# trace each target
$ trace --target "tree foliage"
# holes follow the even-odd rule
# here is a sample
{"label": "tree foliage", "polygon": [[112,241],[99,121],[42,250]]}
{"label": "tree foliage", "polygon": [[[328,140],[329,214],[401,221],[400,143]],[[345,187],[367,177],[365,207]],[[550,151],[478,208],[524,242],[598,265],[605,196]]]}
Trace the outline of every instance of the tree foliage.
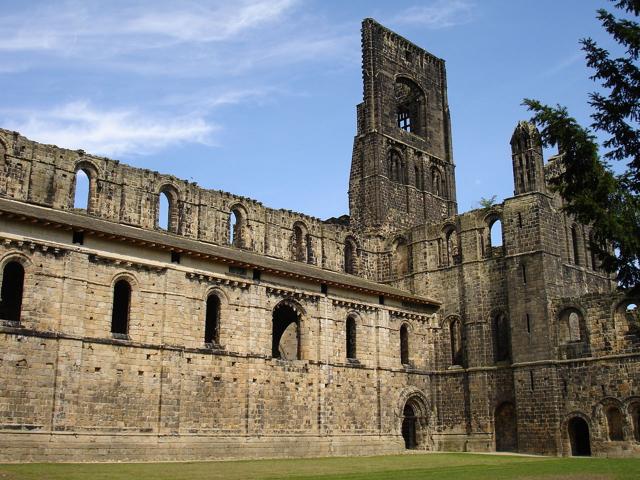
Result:
{"label": "tree foliage", "polygon": [[[591,246],[606,271],[616,272],[620,286],[640,289],[640,133],[638,126],[640,119],[640,70],[638,64],[640,49],[640,26],[636,20],[640,13],[640,0],[615,0],[615,7],[625,12],[629,18],[620,18],[601,8],[597,16],[604,28],[625,52],[622,56],[615,58],[590,38],[580,40],[587,65],[596,72],[590,78],[600,83],[603,89],[589,94],[589,104],[593,108],[591,129],[583,127],[560,105],[548,106],[530,98],[523,102],[533,114],[532,121],[540,127],[544,146],[557,146],[563,158],[565,168],[551,183],[565,201],[565,210],[579,221],[592,226]],[[605,153],[601,156],[593,130],[607,136],[602,145]],[[621,173],[615,173],[610,162],[626,164]]]}

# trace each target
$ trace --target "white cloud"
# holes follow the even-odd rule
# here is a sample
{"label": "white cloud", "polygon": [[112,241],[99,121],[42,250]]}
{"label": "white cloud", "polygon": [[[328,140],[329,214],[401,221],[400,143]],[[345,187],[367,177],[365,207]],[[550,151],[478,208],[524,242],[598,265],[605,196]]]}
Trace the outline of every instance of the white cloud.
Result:
{"label": "white cloud", "polygon": [[219,128],[209,123],[202,117],[185,115],[180,117],[163,118],[155,115],[149,116],[134,110],[101,110],[84,101],[76,101],[46,110],[31,111],[27,110],[11,111],[5,118],[7,128],[15,130],[39,142],[55,144],[62,147],[73,149],[81,148],[91,153],[108,156],[148,154],[178,143],[193,143],[212,144],[212,134]]}
{"label": "white cloud", "polygon": [[445,28],[468,23],[473,20],[475,5],[467,0],[436,0],[427,5],[413,6],[401,12],[390,21],[395,24],[415,24],[434,29],[441,28]]}

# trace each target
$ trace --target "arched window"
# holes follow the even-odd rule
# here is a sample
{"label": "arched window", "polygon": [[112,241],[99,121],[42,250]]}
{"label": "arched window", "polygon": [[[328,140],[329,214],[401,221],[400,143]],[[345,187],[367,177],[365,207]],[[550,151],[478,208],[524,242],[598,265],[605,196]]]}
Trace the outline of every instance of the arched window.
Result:
{"label": "arched window", "polygon": [[582,340],[583,320],[581,312],[574,308],[569,308],[562,311],[560,315],[560,320],[561,338],[564,343],[579,342]]}
{"label": "arched window", "polygon": [[494,337],[495,359],[496,362],[511,361],[510,336],[510,327],[508,319],[505,314],[500,313],[494,317],[493,323]]}
{"label": "arched window", "polygon": [[590,438],[589,427],[586,421],[580,417],[574,417],[569,420],[567,425],[569,438],[571,447],[571,452],[572,456],[590,456],[591,454]]}
{"label": "arched window", "polygon": [[402,278],[411,272],[412,261],[409,248],[405,239],[400,237],[394,243],[392,258],[392,272],[395,273],[395,278]]}
{"label": "arched window", "polygon": [[606,414],[609,440],[614,441],[621,441],[624,439],[623,434],[623,418],[620,409],[614,406],[611,406],[606,410]]}
{"label": "arched window", "polygon": [[[312,250],[310,242],[311,238],[307,233],[307,229],[300,221],[293,225],[292,242],[291,240],[292,248],[292,255],[294,260],[302,262],[307,262],[312,263],[313,260],[312,255]],[[308,255],[311,254],[311,257]]]}
{"label": "arched window", "polygon": [[416,83],[406,78],[400,77],[396,80],[394,90],[396,106],[396,123],[398,127],[405,131],[410,132],[422,137],[426,137],[425,120],[425,107],[426,103],[424,93]]}
{"label": "arched window", "polygon": [[76,171],[75,176],[74,209],[78,209],[89,210],[90,198],[90,184],[91,178],[89,173],[85,170],[81,168]]}
{"label": "arched window", "polygon": [[356,355],[357,353],[356,348],[357,344],[356,339],[356,319],[352,316],[348,316],[346,323],[346,353],[347,359],[357,359]]}
{"label": "arched window", "polygon": [[166,192],[160,192],[159,199],[159,211],[158,224],[159,228],[169,231],[171,223],[171,202],[169,196]]}
{"label": "arched window", "polygon": [[490,225],[490,243],[491,247],[499,247],[503,245],[502,231],[502,227],[501,220],[497,217]]}
{"label": "arched window", "polygon": [[432,192],[437,196],[442,196],[443,194],[442,177],[440,172],[437,167],[432,167],[431,171],[432,185]]}
{"label": "arched window", "polygon": [[18,261],[10,261],[4,267],[2,277],[2,284],[0,294],[0,319],[6,320],[14,322],[19,322],[20,318],[23,294],[24,278],[24,268]]}
{"label": "arched window", "polygon": [[272,357],[287,360],[295,360],[301,358],[300,342],[300,317],[297,311],[291,306],[285,303],[281,303],[273,310],[272,323]]}
{"label": "arched window", "polygon": [[219,330],[220,308],[220,299],[216,294],[212,293],[207,296],[205,318],[205,332],[204,341],[206,344],[217,345],[219,344]]}
{"label": "arched window", "polygon": [[344,269],[345,273],[352,274],[357,274],[357,247],[354,240],[349,237],[345,240],[344,255]]}
{"label": "arched window", "polygon": [[453,227],[449,227],[449,229],[445,231],[445,251],[446,257],[444,260],[444,265],[453,265],[456,263],[455,260],[459,253],[457,243],[456,231]]}
{"label": "arched window", "polygon": [[463,366],[463,357],[462,334],[461,324],[460,319],[456,318],[451,321],[450,326],[450,335],[451,353],[451,357],[452,365]]}
{"label": "arched window", "polygon": [[423,190],[423,188],[422,169],[417,165],[415,165],[414,168],[415,181],[415,185],[418,190]]}
{"label": "arched window", "polygon": [[231,209],[229,220],[229,244],[239,248],[245,248],[247,242],[245,237],[246,223],[246,215],[241,207],[238,206]]}
{"label": "arched window", "polygon": [[410,360],[409,359],[409,337],[408,326],[405,324],[403,324],[400,329],[400,345],[401,363],[404,365],[409,365]]}
{"label": "arched window", "polygon": [[111,332],[115,334],[121,334],[126,335],[128,332],[129,317],[130,311],[131,287],[127,280],[121,279],[116,282],[114,286],[113,293]]}
{"label": "arched window", "polygon": [[571,227],[571,235],[573,254],[574,265],[580,265],[581,262],[579,250],[579,244],[577,227],[575,225]]}
{"label": "arched window", "polygon": [[401,183],[405,183],[406,174],[404,160],[401,154],[396,150],[390,150],[388,156],[388,178],[395,182]]}

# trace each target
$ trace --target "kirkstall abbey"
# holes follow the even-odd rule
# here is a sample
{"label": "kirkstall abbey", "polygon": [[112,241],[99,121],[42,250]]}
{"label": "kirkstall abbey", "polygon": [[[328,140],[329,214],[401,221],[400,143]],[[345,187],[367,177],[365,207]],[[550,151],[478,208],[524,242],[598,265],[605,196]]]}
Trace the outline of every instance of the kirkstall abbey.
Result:
{"label": "kirkstall abbey", "polygon": [[[561,155],[544,161],[538,130],[528,122],[518,123],[511,139],[514,195],[499,205],[458,214],[444,62],[368,18],[362,24],[363,103],[359,103],[349,186],[349,215],[324,221],[294,212],[267,208],[257,201],[223,192],[203,189],[193,183],[85,153],[36,143],[12,131],[0,130],[0,381],[0,461],[56,461],[187,460],[398,453],[408,449],[439,451],[507,451],[553,455],[631,456],[640,454],[640,301],[616,289],[614,278],[600,269],[590,250],[590,229],[563,213],[561,199],[548,188],[548,179],[562,169]],[[88,177],[88,198],[78,204],[75,186]],[[502,228],[502,245],[491,244],[491,229]],[[167,201],[169,214],[160,216],[160,202]]]}

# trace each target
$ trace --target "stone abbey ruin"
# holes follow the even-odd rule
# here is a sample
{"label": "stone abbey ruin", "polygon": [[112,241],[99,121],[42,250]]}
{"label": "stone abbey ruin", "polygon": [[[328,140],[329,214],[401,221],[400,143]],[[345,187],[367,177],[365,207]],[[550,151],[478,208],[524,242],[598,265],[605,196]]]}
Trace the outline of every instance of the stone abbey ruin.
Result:
{"label": "stone abbey ruin", "polygon": [[[289,211],[266,208],[259,202],[92,155],[33,142],[15,132],[0,129],[0,379],[0,461],[201,460],[205,459],[398,453],[406,449],[460,451],[510,451],[554,455],[638,455],[640,451],[640,327],[638,301],[617,290],[613,278],[601,270],[590,250],[590,229],[563,214],[561,199],[548,188],[548,179],[563,167],[559,155],[544,163],[538,131],[528,122],[518,122],[511,140],[515,193],[501,204],[458,215],[444,62],[368,18],[362,28],[364,101],[359,104],[349,186],[350,215],[325,221]],[[73,203],[81,171],[89,178],[86,206]],[[492,245],[490,231],[501,225],[503,245]],[[167,218],[160,218],[160,198],[169,202]]]}

